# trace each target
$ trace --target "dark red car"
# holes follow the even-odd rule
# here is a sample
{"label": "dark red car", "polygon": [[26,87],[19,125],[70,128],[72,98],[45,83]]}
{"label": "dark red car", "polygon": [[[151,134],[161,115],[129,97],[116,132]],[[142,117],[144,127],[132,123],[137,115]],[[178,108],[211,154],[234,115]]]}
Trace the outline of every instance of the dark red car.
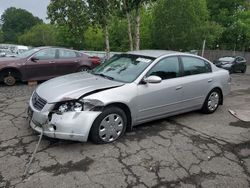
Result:
{"label": "dark red car", "polygon": [[102,62],[97,60],[80,52],[68,49],[52,47],[41,47],[39,48],[35,48],[21,54],[15,57],[4,58],[0,58],[0,81],[2,81],[8,85],[14,85],[17,80],[24,81],[32,81],[47,80],[51,78],[63,75],[80,71],[85,71],[94,68]]}

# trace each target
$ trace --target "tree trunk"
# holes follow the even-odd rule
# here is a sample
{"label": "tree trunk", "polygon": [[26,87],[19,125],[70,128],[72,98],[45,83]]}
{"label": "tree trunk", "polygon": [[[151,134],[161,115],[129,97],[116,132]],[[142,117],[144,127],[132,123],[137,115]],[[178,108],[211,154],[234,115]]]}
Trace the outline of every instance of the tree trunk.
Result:
{"label": "tree trunk", "polygon": [[129,40],[130,50],[133,51],[133,40],[131,28],[131,17],[129,12],[126,12],[128,24],[128,34]]}
{"label": "tree trunk", "polygon": [[109,33],[107,23],[105,26],[105,40],[106,50],[105,48],[106,54],[106,58],[109,59],[110,57],[110,50],[109,37]]}
{"label": "tree trunk", "polygon": [[139,50],[140,48],[140,13],[139,6],[136,10],[136,18],[135,33],[135,50]]}

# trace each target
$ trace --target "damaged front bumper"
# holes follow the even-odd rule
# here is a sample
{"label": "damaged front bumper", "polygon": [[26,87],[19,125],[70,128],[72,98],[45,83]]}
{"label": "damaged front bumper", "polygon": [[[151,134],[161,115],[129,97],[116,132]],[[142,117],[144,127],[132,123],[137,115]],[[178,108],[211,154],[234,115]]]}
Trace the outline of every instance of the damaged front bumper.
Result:
{"label": "damaged front bumper", "polygon": [[90,130],[94,121],[101,112],[97,111],[91,111],[71,112],[67,112],[60,114],[53,113],[49,115],[53,108],[54,108],[54,104],[46,104],[41,111],[36,110],[32,104],[30,100],[29,107],[32,113],[30,113],[30,125],[32,129],[39,133],[43,130],[44,135],[48,136],[48,137],[61,139],[79,141],[83,142],[87,141]]}

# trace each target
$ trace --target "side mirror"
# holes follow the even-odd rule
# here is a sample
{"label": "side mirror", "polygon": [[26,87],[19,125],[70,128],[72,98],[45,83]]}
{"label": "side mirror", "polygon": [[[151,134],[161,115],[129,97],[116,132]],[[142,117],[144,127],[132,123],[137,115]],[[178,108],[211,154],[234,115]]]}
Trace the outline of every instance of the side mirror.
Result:
{"label": "side mirror", "polygon": [[31,61],[36,62],[39,60],[39,59],[35,57],[31,57]]}
{"label": "side mirror", "polygon": [[155,83],[159,83],[163,80],[158,76],[150,76],[146,78],[143,80],[147,83],[152,83],[157,84]]}

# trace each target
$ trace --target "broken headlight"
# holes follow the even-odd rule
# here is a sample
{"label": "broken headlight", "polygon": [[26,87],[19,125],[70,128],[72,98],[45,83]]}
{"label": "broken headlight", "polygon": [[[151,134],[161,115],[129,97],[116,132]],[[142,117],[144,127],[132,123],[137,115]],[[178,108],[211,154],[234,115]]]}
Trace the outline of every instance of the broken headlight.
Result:
{"label": "broken headlight", "polygon": [[60,112],[58,113],[70,112],[74,112],[89,111],[93,110],[94,111],[95,109],[99,109],[99,108],[104,106],[104,105],[101,101],[94,99],[81,99],[78,101],[69,101],[62,103],[61,102],[58,106],[57,104],[57,109],[56,111]]}
{"label": "broken headlight", "polygon": [[79,112],[83,110],[83,104],[76,101],[69,101],[71,102],[66,102],[62,104],[59,105],[58,110],[61,114],[62,113],[72,111]]}

